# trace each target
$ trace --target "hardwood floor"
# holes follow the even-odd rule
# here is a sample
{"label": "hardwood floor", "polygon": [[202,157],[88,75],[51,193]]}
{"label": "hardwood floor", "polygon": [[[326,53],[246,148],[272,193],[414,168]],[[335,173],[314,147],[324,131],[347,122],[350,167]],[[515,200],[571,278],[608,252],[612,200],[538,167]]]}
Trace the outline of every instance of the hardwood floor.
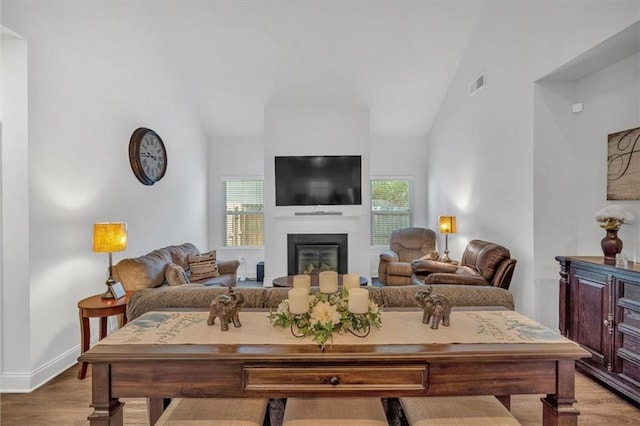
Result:
{"label": "hardwood floor", "polygon": [[[28,394],[0,394],[1,403],[0,410],[0,426],[33,426],[57,424],[64,425],[88,425],[87,417],[93,410],[89,407],[91,390],[90,369],[87,379],[81,381],[76,378],[78,366],[74,366],[35,391]],[[613,394],[603,387],[582,375],[577,373],[576,382],[576,407],[580,410],[579,425],[638,425],[640,421],[640,409]],[[542,410],[539,395],[512,396],[512,412],[523,425],[541,425]],[[122,399],[126,402],[124,420],[126,425],[147,425],[146,400],[137,398],[135,399]]]}

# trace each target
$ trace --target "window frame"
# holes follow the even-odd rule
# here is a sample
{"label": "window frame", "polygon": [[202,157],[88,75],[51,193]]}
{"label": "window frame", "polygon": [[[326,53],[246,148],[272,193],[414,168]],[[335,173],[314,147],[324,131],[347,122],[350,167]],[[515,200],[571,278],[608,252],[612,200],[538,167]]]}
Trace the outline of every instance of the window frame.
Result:
{"label": "window frame", "polygon": [[[413,177],[407,176],[371,176],[369,180],[370,188],[370,203],[369,207],[370,219],[370,226],[371,230],[370,235],[370,247],[377,248],[388,247],[388,244],[384,245],[380,244],[373,244],[374,232],[374,220],[375,216],[399,216],[408,214],[409,220],[409,226],[413,226],[414,210],[414,181]],[[399,213],[393,212],[388,210],[384,211],[373,211],[373,181],[405,181],[409,183],[408,206],[407,212]]]}
{"label": "window frame", "polygon": [[[265,215],[264,192],[264,177],[252,176],[244,176],[240,177],[221,177],[222,189],[221,203],[222,205],[222,247],[226,249],[253,248],[264,248],[265,221],[264,220]],[[242,213],[242,215],[250,215],[262,214],[262,245],[229,245],[227,242],[227,219],[228,215],[233,213],[228,210],[227,201],[227,182],[244,182],[249,181],[262,182],[262,205],[261,210],[252,212]]]}

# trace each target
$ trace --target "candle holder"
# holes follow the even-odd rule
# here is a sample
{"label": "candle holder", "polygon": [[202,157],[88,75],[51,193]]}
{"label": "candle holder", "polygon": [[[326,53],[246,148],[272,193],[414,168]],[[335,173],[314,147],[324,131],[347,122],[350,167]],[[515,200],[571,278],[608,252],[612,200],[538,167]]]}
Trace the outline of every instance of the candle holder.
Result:
{"label": "candle holder", "polygon": [[357,337],[364,338],[368,336],[371,330],[371,324],[368,318],[368,314],[355,314],[351,313],[351,323],[347,330],[349,332],[353,335]]}
{"label": "candle holder", "polygon": [[292,314],[291,321],[290,329],[293,336],[297,338],[301,338],[306,337],[309,333],[309,318],[308,314]]}
{"label": "candle holder", "polygon": [[355,336],[363,338],[369,335],[372,327],[380,328],[382,315],[380,307],[369,299],[367,291],[366,298],[362,299],[362,294],[356,295],[362,289],[351,289],[351,292],[358,290],[351,295],[352,309],[349,309],[350,298],[349,290],[343,288],[341,292],[331,293],[313,292],[308,298],[309,309],[305,313],[294,290],[301,289],[291,289],[289,295],[291,300],[285,299],[278,306],[277,311],[269,311],[268,318],[273,326],[284,328],[289,328],[292,335],[297,338],[310,337],[320,346],[322,352],[327,344],[332,345],[334,333],[343,334],[349,332]]}

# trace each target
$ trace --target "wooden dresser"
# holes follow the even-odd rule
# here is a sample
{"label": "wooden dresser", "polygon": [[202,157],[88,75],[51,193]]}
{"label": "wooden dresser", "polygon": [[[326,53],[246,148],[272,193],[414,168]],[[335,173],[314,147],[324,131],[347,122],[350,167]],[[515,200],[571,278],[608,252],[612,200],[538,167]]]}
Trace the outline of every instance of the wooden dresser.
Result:
{"label": "wooden dresser", "polygon": [[562,334],[578,343],[592,354],[591,360],[586,358],[576,361],[579,370],[605,383],[640,405],[640,265],[629,262],[627,268],[604,264],[604,257],[571,257],[559,256],[555,258],[560,264],[559,327]]}

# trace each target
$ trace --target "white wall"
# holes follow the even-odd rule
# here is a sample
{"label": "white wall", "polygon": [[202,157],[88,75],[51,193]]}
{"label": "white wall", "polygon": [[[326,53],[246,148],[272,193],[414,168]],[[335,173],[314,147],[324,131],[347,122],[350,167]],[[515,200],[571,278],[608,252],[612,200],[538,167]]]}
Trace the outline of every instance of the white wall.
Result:
{"label": "white wall", "polygon": [[223,181],[230,179],[247,179],[264,180],[264,150],[263,139],[260,135],[255,137],[217,138],[211,141],[209,148],[209,171],[208,204],[209,248],[217,250],[218,258],[226,260],[237,259],[242,256],[246,263],[248,278],[256,279],[256,267],[257,263],[264,260],[264,247],[224,247],[224,216]]}
{"label": "white wall", "polygon": [[[517,309],[555,328],[558,322],[548,313],[557,309],[557,301],[538,291],[534,279],[534,166],[533,121],[534,81],[575,56],[636,21],[640,15],[637,1],[611,3],[494,3],[485,10],[458,69],[429,136],[429,218],[447,211],[458,216],[458,234],[449,239],[452,257],[459,258],[468,240],[474,238],[485,239],[506,245],[518,261],[511,289],[515,297]],[[482,72],[486,72],[486,87],[472,97],[468,97],[468,83]],[[547,200],[536,200],[536,205],[548,205]],[[540,310],[541,305],[550,305],[550,309]],[[555,206],[558,213],[562,214],[562,206]],[[576,166],[565,164],[570,170]]]}
{"label": "white wall", "polygon": [[[437,229],[437,218],[428,217],[427,210],[428,187],[427,180],[427,142],[425,137],[387,137],[372,135],[370,143],[370,162],[371,178],[408,179],[413,181],[413,209],[412,214],[413,226],[429,228],[435,230]],[[378,277],[379,253],[389,249],[388,245],[370,248],[370,276]],[[436,234],[437,239],[441,234]]]}
{"label": "white wall", "polygon": [[24,330],[14,324],[29,323],[30,313],[29,302],[30,298],[29,275],[29,232],[28,167],[27,42],[17,36],[9,35],[3,30],[2,41],[1,83],[0,91],[2,95],[0,104],[2,124],[2,214],[2,274],[1,278],[2,298],[1,304],[2,340],[2,371],[6,371],[4,365],[14,365],[13,377],[19,379],[30,371],[29,358],[23,356],[30,351],[30,341],[24,338]]}
{"label": "white wall", "polygon": [[[558,292],[558,266],[554,259],[555,255],[585,255],[602,256],[600,241],[606,233],[594,219],[595,212],[606,204],[607,174],[607,134],[640,126],[640,54],[636,54],[576,81],[542,81],[536,85],[535,100],[535,195],[536,199],[535,242],[535,285],[541,299],[546,294],[552,294],[556,301]],[[640,227],[637,222],[621,227],[619,235],[624,244],[623,251],[632,260],[637,260],[640,252]],[[540,305],[538,309],[540,315],[557,323],[558,313],[555,306]],[[640,217],[640,201],[615,201],[638,217]],[[574,115],[571,110],[573,103],[582,103],[584,111]]]}
{"label": "white wall", "polygon": [[[535,90],[534,155],[534,286],[536,300],[551,300],[548,304],[538,303],[535,308],[539,317],[544,318],[548,324],[557,327],[558,323],[559,267],[554,256],[573,254],[599,254],[591,251],[579,251],[577,245],[580,234],[579,218],[582,210],[585,216],[592,219],[595,212],[576,208],[586,193],[588,198],[599,193],[590,185],[599,178],[599,173],[575,173],[570,171],[594,168],[599,169],[599,162],[586,162],[582,157],[583,147],[576,137],[576,118],[571,111],[576,98],[575,82],[548,82],[543,84],[536,84]],[[598,229],[593,220],[591,224],[594,230]],[[544,280],[539,279],[542,273]],[[588,182],[580,181],[585,178]]]}
{"label": "white wall", "polygon": [[[264,242],[268,248],[265,252],[265,283],[270,283],[274,277],[287,275],[287,248],[286,237],[287,233],[347,233],[349,238],[348,256],[349,272],[367,276],[370,269],[369,259],[370,220],[368,215],[370,194],[369,173],[369,109],[361,106],[315,106],[301,105],[296,107],[274,106],[267,106],[265,113],[265,148],[264,152],[265,188],[265,223],[270,225],[265,228]],[[294,207],[275,207],[275,188],[274,157],[282,155],[362,155],[362,204],[351,206],[332,206],[331,210],[342,212],[342,216],[295,216],[296,212],[313,211],[316,206]]]}
{"label": "white wall", "polygon": [[[129,229],[129,246],[126,252],[114,254],[114,262],[123,257],[136,256],[165,245],[190,241],[203,248],[207,248],[207,141],[199,121],[165,66],[171,59],[164,57],[151,31],[145,31],[148,16],[143,7],[110,8],[105,4],[95,4],[90,9],[80,2],[57,3],[24,8],[3,4],[3,25],[23,36],[27,40],[29,52],[28,84],[29,134],[28,167],[22,165],[19,172],[28,174],[28,192],[25,187],[20,194],[28,199],[28,232],[4,240],[4,246],[17,247],[28,243],[29,249],[19,280],[8,280],[5,272],[2,295],[15,295],[20,314],[2,325],[13,327],[3,345],[3,391],[25,391],[33,388],[75,362],[79,353],[77,301],[105,290],[107,255],[91,252],[91,225],[98,221],[126,221]],[[133,177],[128,160],[128,144],[131,133],[141,125],[157,131],[165,142],[168,153],[168,170],[163,180],[154,186],[143,186]],[[23,158],[3,156],[4,164],[21,163]],[[98,334],[95,321],[91,326],[94,338]],[[11,146],[13,142],[3,138],[4,146]],[[16,186],[24,185],[27,180],[17,180]]]}

